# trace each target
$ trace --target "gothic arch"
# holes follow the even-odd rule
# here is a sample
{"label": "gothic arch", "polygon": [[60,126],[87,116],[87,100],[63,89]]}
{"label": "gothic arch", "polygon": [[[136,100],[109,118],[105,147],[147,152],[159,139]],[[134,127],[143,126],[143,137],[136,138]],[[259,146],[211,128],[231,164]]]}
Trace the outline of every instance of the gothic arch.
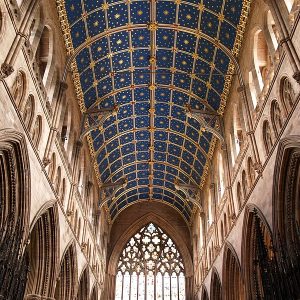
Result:
{"label": "gothic arch", "polygon": [[277,100],[273,100],[271,104],[271,118],[273,130],[274,131],[276,136],[278,136],[280,132],[283,125],[283,118],[282,111]]}
{"label": "gothic arch", "polygon": [[201,300],[209,300],[208,293],[206,288],[205,285],[202,285],[202,287]]}
{"label": "gothic arch", "polygon": [[118,240],[116,244],[113,249],[109,259],[107,270],[106,289],[106,299],[112,299],[115,291],[115,278],[117,271],[117,266],[119,259],[124,247],[131,237],[135,235],[142,227],[150,223],[154,223],[162,229],[174,242],[182,257],[185,270],[186,284],[186,296],[188,300],[192,295],[192,287],[191,283],[193,279],[193,265],[190,253],[182,238],[178,234],[171,224],[159,216],[153,213],[150,213],[143,216],[131,225],[122,235]]}
{"label": "gothic arch", "polygon": [[224,249],[223,266],[223,295],[224,299],[236,300],[240,300],[245,299],[243,278],[242,277],[242,272],[239,260],[235,250],[232,245],[226,242]]}
{"label": "gothic arch", "polygon": [[263,123],[263,140],[266,153],[267,156],[270,152],[273,146],[273,134],[271,129],[270,124],[268,120],[265,120]]}
{"label": "gothic arch", "polygon": [[0,229],[9,215],[11,217],[14,224],[18,221],[20,221],[23,229],[25,238],[28,235],[30,211],[30,167],[29,160],[25,138],[22,134],[10,129],[2,129],[0,132],[0,174],[1,198],[0,206],[1,210],[0,221]]}
{"label": "gothic arch", "polygon": [[77,290],[78,283],[77,276],[78,271],[77,262],[76,249],[75,242],[71,241],[64,254],[61,264],[60,272],[58,278],[56,282],[55,297],[53,297],[57,300],[71,300],[75,299],[75,293]]}
{"label": "gothic arch", "polygon": [[291,110],[294,104],[295,100],[295,92],[294,90],[291,82],[287,76],[285,76],[281,78],[280,83],[280,99],[287,113]]}
{"label": "gothic arch", "polygon": [[216,269],[213,267],[212,271],[210,289],[210,299],[215,300],[222,300],[222,287],[219,275]]}
{"label": "gothic arch", "polygon": [[[272,255],[272,232],[262,212],[254,205],[248,205],[245,209],[245,214],[243,226],[242,255],[242,266],[244,273],[245,291],[247,291],[247,299],[264,299],[269,291],[266,290],[266,278],[261,274],[265,274],[260,260],[264,261],[271,260]],[[260,252],[264,252],[265,258]]]}
{"label": "gothic arch", "polygon": [[16,77],[12,86],[11,92],[15,102],[19,109],[22,109],[22,107],[24,103],[25,95],[26,95],[27,81],[26,76],[24,71],[18,69]]}
{"label": "gothic arch", "polygon": [[277,154],[274,172],[273,191],[273,214],[274,236],[274,242],[278,249],[281,249],[293,259],[299,250],[300,241],[297,226],[300,220],[300,180],[299,182],[300,174],[300,136],[291,136],[280,141]]}
{"label": "gothic arch", "polygon": [[38,115],[36,118],[35,122],[33,126],[32,133],[32,138],[33,142],[37,149],[39,147],[40,139],[41,141],[42,127],[42,119],[41,115]]}
{"label": "gothic arch", "polygon": [[91,293],[90,300],[98,300],[99,296],[98,295],[98,291],[97,284],[95,283],[92,289]]}
{"label": "gothic arch", "polygon": [[6,299],[20,299],[24,296],[28,270],[28,260],[27,255],[23,253],[26,243],[29,229],[30,209],[30,167],[26,143],[24,135],[11,129],[2,129],[0,132],[0,224],[0,285],[0,294]]}
{"label": "gothic arch", "polygon": [[47,25],[45,25],[41,33],[40,40],[37,47],[35,55],[36,61],[38,66],[39,74],[44,85],[46,88],[49,78],[50,68],[52,64],[53,56],[53,33],[51,28]]}
{"label": "gothic arch", "polygon": [[193,265],[189,250],[171,224],[170,224],[159,216],[153,213],[148,213],[150,214],[145,215],[139,219],[128,228],[119,239],[116,244],[109,259],[108,268],[108,273],[114,275],[115,275],[119,258],[120,255],[125,245],[132,236],[142,227],[151,222],[155,223],[171,237],[178,248],[183,258],[185,267],[186,277],[189,277],[193,275]]}
{"label": "gothic arch", "polygon": [[266,40],[264,31],[258,28],[254,34],[253,49],[253,60],[255,68],[257,78],[258,82],[257,90],[262,91],[263,88],[266,83],[270,73],[270,71],[273,65],[273,63],[271,59],[270,54],[269,48]]}
{"label": "gothic arch", "polygon": [[88,266],[87,266],[83,269],[82,273],[80,277],[78,289],[77,298],[75,299],[80,300],[84,300],[89,299],[90,284],[89,277],[89,273]]}
{"label": "gothic arch", "polygon": [[27,128],[28,131],[31,131],[31,129],[35,113],[35,100],[33,95],[29,95],[23,110],[22,111],[23,120],[26,128]]}
{"label": "gothic arch", "polygon": [[27,295],[36,295],[46,297],[54,297],[55,283],[59,269],[57,267],[58,263],[59,235],[58,214],[57,207],[52,200],[40,210],[32,223],[30,236],[29,238],[30,242],[26,249],[29,257],[29,266],[30,270],[27,283],[26,292]]}

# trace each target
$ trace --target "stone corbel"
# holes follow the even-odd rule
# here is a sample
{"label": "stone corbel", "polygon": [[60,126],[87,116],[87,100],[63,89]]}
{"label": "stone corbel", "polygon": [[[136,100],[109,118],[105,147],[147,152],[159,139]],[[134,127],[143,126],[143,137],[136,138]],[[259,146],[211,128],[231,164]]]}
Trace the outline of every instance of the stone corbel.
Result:
{"label": "stone corbel", "polygon": [[[83,115],[81,123],[81,131],[79,140],[82,141],[87,134],[96,129],[102,127],[105,120],[111,116],[116,116],[118,112],[118,106],[116,105],[113,107],[100,109],[96,108],[89,110],[88,111],[83,113]],[[85,127],[86,122],[88,122],[89,123],[87,127]]]}
{"label": "stone corbel", "polygon": [[114,183],[106,183],[101,186],[101,191],[105,193],[108,192],[109,194],[102,202],[100,199],[98,209],[98,216],[101,212],[101,210],[104,205],[109,201],[111,200],[113,201],[115,200],[115,196],[117,192],[120,188],[124,188],[126,187],[128,182],[127,178],[123,178],[118,181]]}
{"label": "stone corbel", "polygon": [[198,200],[197,201],[199,190],[200,192],[199,188],[191,185],[182,184],[177,181],[179,180],[175,180],[174,183],[175,189],[178,191],[182,191],[186,197],[186,200],[196,205],[199,210],[200,214],[204,213],[203,207],[202,206]]}
{"label": "stone corbel", "polygon": [[221,143],[221,145],[222,149],[226,149],[226,145],[225,141],[224,136],[221,129],[221,122],[220,118],[221,118],[219,114],[213,111],[209,111],[190,108],[192,107],[190,105],[186,105],[185,108],[186,114],[188,118],[192,118],[198,121],[204,131],[207,131],[213,134]]}

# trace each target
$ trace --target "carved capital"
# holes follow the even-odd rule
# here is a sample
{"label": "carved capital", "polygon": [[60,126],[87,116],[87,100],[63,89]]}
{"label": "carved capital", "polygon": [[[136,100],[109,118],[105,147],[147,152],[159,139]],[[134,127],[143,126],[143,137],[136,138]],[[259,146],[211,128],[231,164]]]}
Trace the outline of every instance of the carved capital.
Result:
{"label": "carved capital", "polygon": [[68,217],[73,216],[73,210],[67,210],[66,214],[67,214]]}
{"label": "carved capital", "polygon": [[67,90],[68,86],[66,82],[62,81],[60,82],[60,86],[62,90],[63,91]]}
{"label": "carved capital", "polygon": [[300,84],[300,71],[298,71],[293,74],[293,78],[295,79],[298,84]]}
{"label": "carved capital", "polygon": [[2,63],[1,68],[1,76],[2,80],[4,78],[6,78],[11,75],[14,71],[14,70],[13,66],[5,63]]}
{"label": "carved capital", "polygon": [[43,163],[44,167],[46,167],[50,164],[51,160],[49,158],[45,157],[43,159]]}

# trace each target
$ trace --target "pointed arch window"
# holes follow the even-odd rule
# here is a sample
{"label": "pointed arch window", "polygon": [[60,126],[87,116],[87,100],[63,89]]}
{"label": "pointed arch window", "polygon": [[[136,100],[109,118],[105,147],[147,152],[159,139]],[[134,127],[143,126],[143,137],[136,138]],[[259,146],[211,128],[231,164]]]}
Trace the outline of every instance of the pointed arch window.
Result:
{"label": "pointed arch window", "polygon": [[116,289],[115,300],[136,299],[168,299],[185,300],[185,273],[183,260],[176,246],[173,241],[163,230],[153,223],[151,223],[144,227],[131,238],[125,246],[121,254],[119,259],[116,280]]}

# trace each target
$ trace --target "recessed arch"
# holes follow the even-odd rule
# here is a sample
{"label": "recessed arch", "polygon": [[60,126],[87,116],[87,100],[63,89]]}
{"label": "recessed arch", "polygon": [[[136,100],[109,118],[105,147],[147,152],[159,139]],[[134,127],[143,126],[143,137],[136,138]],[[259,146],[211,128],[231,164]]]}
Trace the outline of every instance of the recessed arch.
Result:
{"label": "recessed arch", "polygon": [[30,235],[30,242],[26,249],[29,259],[29,266],[30,270],[27,283],[26,290],[26,295],[37,295],[50,298],[54,296],[55,286],[55,282],[59,271],[58,267],[59,232],[57,205],[51,206],[54,202],[50,201],[38,212],[36,217],[32,223]]}
{"label": "recessed arch", "polygon": [[210,299],[217,300],[222,300],[222,287],[220,278],[218,273],[215,267],[213,267],[211,276],[210,293]]}
{"label": "recessed arch", "polygon": [[[274,172],[272,201],[273,207],[273,213],[272,217],[274,230],[274,244],[277,250],[278,260],[282,263],[292,263],[293,267],[289,267],[294,275],[295,273],[295,279],[298,283],[300,281],[299,274],[293,270],[299,268],[299,260],[297,259],[300,245],[299,233],[300,211],[300,203],[299,194],[300,188],[299,184],[300,172],[300,136],[290,136],[280,141],[277,154]],[[290,298],[294,297],[296,298],[300,291],[297,284],[289,288]],[[288,279],[284,277],[285,282]]]}
{"label": "recessed arch", "polygon": [[245,292],[243,279],[242,274],[241,266],[238,257],[234,248],[230,243],[226,242],[224,249],[223,260],[223,276],[222,274],[223,282],[223,299],[234,300],[241,300],[245,299]]}
{"label": "recessed arch", "polygon": [[78,285],[77,273],[78,273],[77,261],[75,241],[71,241],[67,247],[63,256],[62,261],[60,265],[60,272],[56,283],[55,294],[54,298],[57,300],[73,300],[75,297]]}
{"label": "recessed arch", "polygon": [[80,300],[84,300],[89,299],[90,284],[89,271],[88,266],[85,266],[80,277],[79,282],[77,297],[76,299]]}
{"label": "recessed arch", "polygon": [[[31,197],[30,192],[30,164],[24,135],[11,129],[0,129],[0,243],[1,263],[0,278],[1,276],[0,287],[0,293],[4,299],[23,299],[26,283],[28,271],[28,258],[26,252],[22,252],[28,239]],[[18,253],[21,255],[10,255]]]}
{"label": "recessed arch", "polygon": [[270,282],[268,282],[272,275],[271,270],[266,271],[264,263],[268,263],[273,257],[273,252],[272,232],[263,214],[257,206],[251,204],[246,206],[244,218],[243,229],[242,252],[242,267],[244,271],[245,289],[250,298],[271,297],[270,300],[274,296],[272,293],[274,288]]}
{"label": "recessed arch", "polygon": [[187,278],[188,277],[192,276],[193,272],[193,266],[191,258],[189,251],[187,247],[174,228],[174,227],[161,217],[154,213],[150,213],[143,216],[132,224],[122,235],[118,240],[115,246],[109,259],[108,268],[108,273],[114,275],[116,274],[118,260],[121,253],[125,245],[132,236],[142,227],[151,222],[153,222],[163,229],[173,240],[177,246],[183,258],[186,274]]}

